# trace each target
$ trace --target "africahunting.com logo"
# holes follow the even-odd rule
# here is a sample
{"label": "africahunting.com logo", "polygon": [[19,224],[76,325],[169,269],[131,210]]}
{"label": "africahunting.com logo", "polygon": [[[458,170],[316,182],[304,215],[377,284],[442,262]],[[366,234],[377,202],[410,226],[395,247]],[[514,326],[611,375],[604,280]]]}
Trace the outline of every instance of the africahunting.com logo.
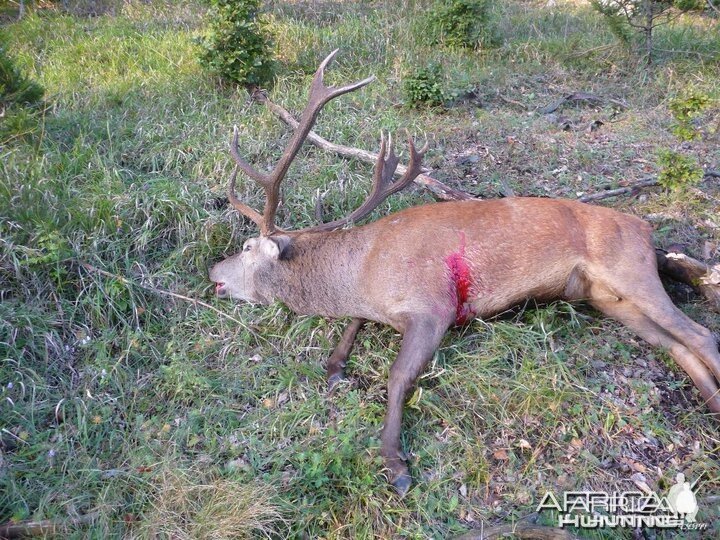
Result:
{"label": "africahunting.com logo", "polygon": [[685,478],[681,472],[676,478],[676,482],[663,498],[653,491],[635,491],[609,492],[593,491],[566,491],[559,500],[552,492],[547,492],[538,506],[537,511],[552,510],[558,513],[558,527],[571,526],[582,528],[652,527],[702,531],[708,528],[708,523],[697,523],[698,502],[693,490],[698,481],[691,485]]}

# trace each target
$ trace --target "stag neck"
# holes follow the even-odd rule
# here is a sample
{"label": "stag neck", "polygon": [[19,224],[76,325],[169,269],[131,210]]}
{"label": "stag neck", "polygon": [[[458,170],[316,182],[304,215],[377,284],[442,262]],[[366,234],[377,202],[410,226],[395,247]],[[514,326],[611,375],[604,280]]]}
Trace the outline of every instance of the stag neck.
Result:
{"label": "stag neck", "polygon": [[362,306],[366,304],[360,294],[362,277],[361,272],[362,262],[370,249],[370,242],[362,227],[349,230],[325,231],[318,233],[308,233],[290,234],[293,239],[289,254],[276,262],[261,278],[262,293],[285,304],[291,309],[303,314],[336,317],[347,316],[348,306]]}

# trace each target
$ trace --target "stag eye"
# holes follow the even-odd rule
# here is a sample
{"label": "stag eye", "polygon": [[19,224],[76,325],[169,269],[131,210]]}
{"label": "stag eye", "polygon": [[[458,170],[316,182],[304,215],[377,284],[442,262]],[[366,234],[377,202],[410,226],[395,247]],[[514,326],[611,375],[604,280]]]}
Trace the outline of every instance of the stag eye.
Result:
{"label": "stag eye", "polygon": [[249,252],[251,248],[251,245],[248,244],[243,247],[243,251],[245,252]]}

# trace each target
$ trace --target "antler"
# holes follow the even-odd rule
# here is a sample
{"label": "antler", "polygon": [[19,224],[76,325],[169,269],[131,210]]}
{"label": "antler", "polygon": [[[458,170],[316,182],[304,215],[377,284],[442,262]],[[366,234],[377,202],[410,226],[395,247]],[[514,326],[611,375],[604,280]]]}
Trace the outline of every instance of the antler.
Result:
{"label": "antler", "polygon": [[421,163],[423,157],[428,148],[427,141],[419,152],[408,134],[408,142],[410,157],[406,172],[396,181],[391,180],[399,163],[399,158],[394,152],[391,136],[389,134],[387,140],[381,131],[381,148],[374,168],[373,185],[372,190],[362,205],[346,217],[330,222],[307,228],[296,232],[313,232],[334,230],[342,227],[348,223],[359,221],[370,213],[389,196],[405,188],[422,172]]}
{"label": "antler", "polygon": [[[238,146],[238,131],[235,127],[231,149],[231,153],[237,165],[230,181],[229,194],[229,199],[232,205],[240,212],[258,225],[262,235],[266,236],[278,231],[274,221],[279,201],[280,185],[292,162],[312,128],[322,107],[332,99],[360,88],[372,82],[376,77],[372,76],[358,82],[338,88],[325,86],[323,82],[324,70],[337,53],[338,48],[327,56],[320,65],[314,76],[310,89],[308,103],[302,114],[301,119],[279,161],[270,173],[262,173],[256,170],[240,156]],[[263,187],[266,199],[264,210],[262,214],[240,201],[235,194],[235,185],[238,168]]]}

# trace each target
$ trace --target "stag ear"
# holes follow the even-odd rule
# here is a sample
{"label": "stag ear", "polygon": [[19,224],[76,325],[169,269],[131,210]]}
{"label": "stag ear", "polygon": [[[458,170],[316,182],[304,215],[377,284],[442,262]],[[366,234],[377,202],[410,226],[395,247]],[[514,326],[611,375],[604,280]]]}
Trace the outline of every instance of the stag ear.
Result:
{"label": "stag ear", "polygon": [[291,243],[291,237],[284,235],[274,235],[263,239],[260,246],[261,251],[270,258],[277,260],[285,257],[289,250]]}

